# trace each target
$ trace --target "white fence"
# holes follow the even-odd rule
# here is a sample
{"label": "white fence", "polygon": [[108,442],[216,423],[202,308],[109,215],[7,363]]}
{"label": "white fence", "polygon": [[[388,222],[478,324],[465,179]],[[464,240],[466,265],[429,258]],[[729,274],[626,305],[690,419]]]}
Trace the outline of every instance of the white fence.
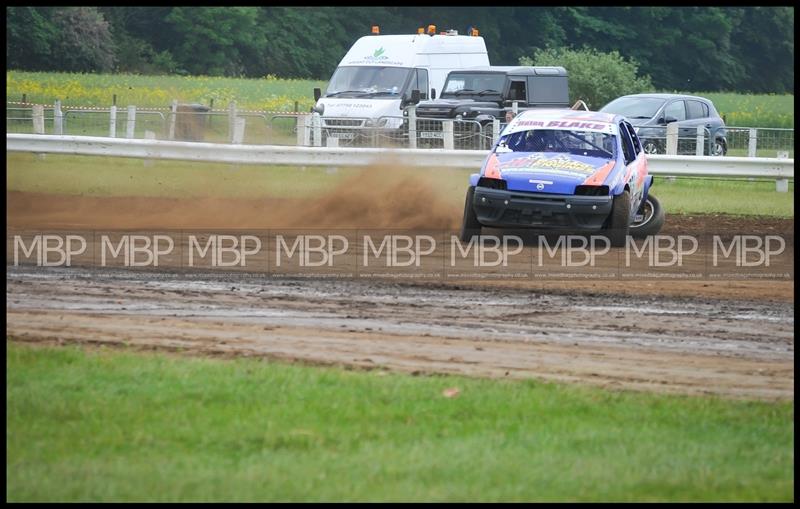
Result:
{"label": "white fence", "polygon": [[[7,152],[24,152],[107,156],[249,164],[297,165],[304,166],[363,166],[391,161],[399,164],[413,166],[479,169],[488,152],[473,150],[362,148],[342,147],[307,147],[227,144],[73,136],[15,134],[8,133],[7,138]],[[767,158],[651,155],[647,157],[650,174],[676,176],[736,177],[768,178],[776,180],[776,190],[788,191],[788,179],[794,179],[794,160],[787,158]]]}
{"label": "white fence", "polygon": [[[7,103],[7,132],[26,134],[43,134],[137,138],[151,137],[159,140],[198,141],[221,143],[277,145],[403,148],[435,148],[485,150],[491,146],[505,125],[501,119],[483,122],[472,119],[423,118],[416,115],[415,106],[407,107],[403,115],[376,119],[321,117],[317,114],[290,112],[263,112],[239,110],[233,101],[223,110],[215,110],[199,105],[180,105],[174,100],[169,108],[140,108],[134,107],[80,108],[63,106],[57,100],[53,106]],[[712,132],[704,126],[693,128],[679,127],[674,123],[669,126],[640,127],[639,134],[647,153],[675,155],[722,155],[738,157],[794,157],[794,130],[739,127],[729,127]]]}

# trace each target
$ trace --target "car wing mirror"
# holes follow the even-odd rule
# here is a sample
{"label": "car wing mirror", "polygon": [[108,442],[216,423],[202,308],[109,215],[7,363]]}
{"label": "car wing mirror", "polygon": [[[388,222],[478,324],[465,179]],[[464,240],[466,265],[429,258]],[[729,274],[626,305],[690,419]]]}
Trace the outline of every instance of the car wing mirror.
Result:
{"label": "car wing mirror", "polygon": [[675,122],[677,122],[677,119],[673,117],[668,117],[670,116],[666,117],[665,122],[667,124]]}
{"label": "car wing mirror", "polygon": [[314,88],[313,90],[314,98],[315,102],[320,100],[321,95],[321,89],[319,88]]}

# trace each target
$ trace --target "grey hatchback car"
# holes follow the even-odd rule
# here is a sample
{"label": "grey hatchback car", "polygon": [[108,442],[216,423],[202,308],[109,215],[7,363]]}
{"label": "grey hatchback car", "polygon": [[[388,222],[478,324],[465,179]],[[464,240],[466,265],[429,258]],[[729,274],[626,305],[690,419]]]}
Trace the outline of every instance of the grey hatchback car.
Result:
{"label": "grey hatchback car", "polygon": [[[696,126],[703,126],[706,130],[706,146],[703,154],[720,156],[727,154],[727,143],[725,125],[711,100],[702,97],[687,95],[651,93],[622,96],[603,106],[599,111],[622,115],[626,117],[636,129],[645,152],[651,154],[665,153],[666,124],[677,122],[679,129],[679,153],[687,152],[686,145],[683,141],[696,139]],[[688,153],[695,153],[694,147]]]}

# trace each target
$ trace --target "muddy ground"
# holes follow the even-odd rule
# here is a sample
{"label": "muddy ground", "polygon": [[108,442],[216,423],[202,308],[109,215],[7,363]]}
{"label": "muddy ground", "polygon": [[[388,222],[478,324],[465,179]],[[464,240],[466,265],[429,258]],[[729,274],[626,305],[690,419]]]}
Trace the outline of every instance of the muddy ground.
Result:
{"label": "muddy ground", "polygon": [[696,298],[595,296],[509,289],[458,289],[377,281],[249,278],[234,275],[182,272],[150,274],[116,269],[7,267],[7,336],[21,341],[119,345],[180,351],[205,355],[240,355],[418,373],[446,373],[486,377],[533,378],[550,381],[586,383],[611,388],[766,399],[793,399],[793,305],[747,301],[726,302]]}
{"label": "muddy ground", "polygon": [[[394,281],[390,279],[272,278],[266,273],[240,274],[187,270],[176,262],[158,271],[137,271],[106,267],[43,268],[7,265],[7,336],[15,341],[120,345],[204,355],[251,356],[415,373],[449,373],[473,376],[523,378],[591,384],[611,388],[763,399],[793,399],[794,367],[794,280],[645,280],[637,282],[613,280],[550,280]],[[11,230],[222,228],[457,228],[461,212],[420,191],[417,202],[401,203],[399,190],[384,186],[371,193],[363,188],[328,195],[307,204],[296,200],[251,201],[227,199],[101,198],[7,192],[7,227]],[[703,234],[785,234],[793,231],[793,219],[698,216],[671,216],[662,233]],[[791,258],[781,268],[794,270]]]}

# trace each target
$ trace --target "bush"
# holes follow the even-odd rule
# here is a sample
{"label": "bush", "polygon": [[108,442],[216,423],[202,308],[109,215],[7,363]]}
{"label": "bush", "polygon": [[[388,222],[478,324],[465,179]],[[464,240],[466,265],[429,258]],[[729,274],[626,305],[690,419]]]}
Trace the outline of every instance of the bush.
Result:
{"label": "bush", "polygon": [[626,60],[616,51],[605,53],[585,47],[579,50],[565,48],[549,48],[537,51],[532,59],[528,57],[520,57],[520,65],[531,66],[562,66],[568,71],[569,79],[570,101],[583,100],[591,110],[597,110],[612,100],[623,95],[652,91],[653,86],[649,75],[637,76],[638,64],[633,60]]}

